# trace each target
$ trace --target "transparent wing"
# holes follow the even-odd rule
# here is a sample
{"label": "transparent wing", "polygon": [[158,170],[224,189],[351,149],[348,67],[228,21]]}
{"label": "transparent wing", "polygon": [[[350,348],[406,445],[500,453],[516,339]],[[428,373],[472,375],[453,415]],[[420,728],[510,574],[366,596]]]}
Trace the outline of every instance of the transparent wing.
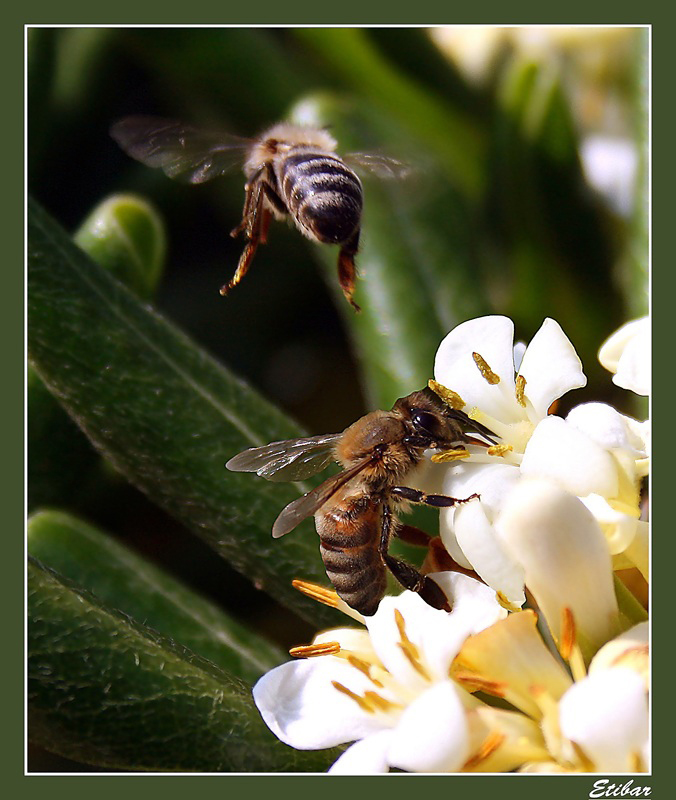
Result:
{"label": "transparent wing", "polygon": [[334,446],[343,434],[327,434],[313,437],[274,442],[261,447],[251,448],[231,458],[225,465],[228,470],[240,472],[254,472],[268,480],[277,482],[302,480],[318,473],[334,460]]}
{"label": "transparent wing", "polygon": [[272,529],[272,537],[278,538],[292,531],[301,521],[314,514],[343,486],[355,477],[373,461],[370,456],[352,467],[329,478],[319,486],[288,504],[277,517]]}
{"label": "transparent wing", "polygon": [[397,159],[375,153],[366,153],[357,152],[348,154],[343,158],[348,164],[357,168],[368,171],[380,178],[387,179],[403,179],[409,177],[413,171],[411,165]]}
{"label": "transparent wing", "polygon": [[162,169],[170,177],[184,180],[194,184],[202,183],[221,175],[236,164],[241,163],[247,148],[251,146],[251,140],[233,136],[224,132],[203,130],[177,121],[149,116],[134,116],[124,118],[114,123],[110,130],[110,135],[127,154],[150,167]]}

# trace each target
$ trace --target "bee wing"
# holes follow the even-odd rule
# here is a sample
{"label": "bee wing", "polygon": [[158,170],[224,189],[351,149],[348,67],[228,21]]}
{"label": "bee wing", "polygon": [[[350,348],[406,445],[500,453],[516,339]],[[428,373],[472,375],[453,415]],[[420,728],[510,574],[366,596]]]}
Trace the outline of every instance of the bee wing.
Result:
{"label": "bee wing", "polygon": [[379,178],[388,179],[402,179],[408,177],[412,172],[411,165],[394,158],[375,153],[368,153],[357,152],[348,154],[343,158],[347,163],[356,167],[370,172]]}
{"label": "bee wing", "polygon": [[272,538],[278,538],[292,531],[301,521],[314,514],[343,486],[355,477],[371,463],[372,459],[368,457],[350,468],[330,477],[316,488],[293,501],[284,508],[277,518],[272,529]]}
{"label": "bee wing", "polygon": [[241,163],[243,156],[252,141],[219,131],[209,131],[190,126],[177,121],[151,116],[132,116],[121,119],[111,126],[110,135],[127,154],[150,167],[162,169],[169,177],[181,179],[197,185],[221,175],[237,163]]}
{"label": "bee wing", "polygon": [[334,446],[342,434],[327,434],[318,436],[274,442],[261,447],[248,449],[230,459],[225,465],[228,470],[240,472],[254,472],[268,480],[277,482],[302,480],[318,473],[334,460]]}

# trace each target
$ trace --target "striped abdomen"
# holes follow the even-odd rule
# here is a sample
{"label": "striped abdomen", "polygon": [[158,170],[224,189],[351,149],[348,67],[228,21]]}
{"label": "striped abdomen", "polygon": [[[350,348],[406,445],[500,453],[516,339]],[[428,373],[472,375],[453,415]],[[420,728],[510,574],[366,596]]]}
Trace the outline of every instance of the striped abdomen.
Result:
{"label": "striped abdomen", "polygon": [[289,211],[303,232],[323,243],[343,244],[359,229],[363,202],[361,183],[356,174],[337,157],[320,151],[294,146],[277,166],[278,189]]}
{"label": "striped abdomen", "polygon": [[381,517],[381,504],[366,496],[352,498],[344,505],[335,507],[316,516],[316,526],[320,539],[320,551],[328,577],[340,597],[350,606],[364,615],[373,615],[386,590],[386,568],[379,552]]}

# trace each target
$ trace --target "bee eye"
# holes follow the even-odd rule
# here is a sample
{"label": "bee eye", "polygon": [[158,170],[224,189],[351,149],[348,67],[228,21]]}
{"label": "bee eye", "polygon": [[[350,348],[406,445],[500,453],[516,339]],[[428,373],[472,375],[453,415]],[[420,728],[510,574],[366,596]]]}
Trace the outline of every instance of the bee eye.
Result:
{"label": "bee eye", "polygon": [[434,439],[438,438],[443,434],[439,419],[435,414],[419,409],[413,409],[411,413],[411,417],[414,427],[420,431],[430,436]]}

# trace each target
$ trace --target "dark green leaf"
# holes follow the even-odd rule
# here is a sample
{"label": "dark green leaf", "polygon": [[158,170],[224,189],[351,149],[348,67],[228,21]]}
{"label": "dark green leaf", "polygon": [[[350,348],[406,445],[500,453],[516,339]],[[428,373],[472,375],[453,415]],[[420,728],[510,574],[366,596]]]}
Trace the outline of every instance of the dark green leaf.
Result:
{"label": "dark green leaf", "polygon": [[56,575],[31,559],[28,568],[28,715],[30,740],[54,753],[83,762],[120,769],[168,771],[323,771],[335,757],[334,751],[311,752],[298,752],[278,741],[264,725],[253,703],[249,686],[202,658],[101,604],[92,596],[75,590]]}
{"label": "dark green leaf", "polygon": [[308,601],[291,587],[293,577],[326,582],[311,521],[279,542],[271,539],[270,530],[277,513],[299,493],[293,486],[268,482],[252,475],[229,473],[224,466],[226,460],[244,448],[299,435],[298,427],[131,294],[89,259],[40,208],[31,203],[29,225],[29,355],[40,376],[99,450],[137,487],[205,540],[253,582],[318,624],[336,619],[336,613]]}
{"label": "dark green leaf", "polygon": [[288,659],[286,654],[246,628],[166,573],[100,531],[72,516],[54,511],[43,511],[32,516],[28,523],[28,553],[76,585],[92,593],[108,607],[120,610],[138,622],[187,647],[196,654],[208,659],[231,674],[252,683],[266,671]]}

